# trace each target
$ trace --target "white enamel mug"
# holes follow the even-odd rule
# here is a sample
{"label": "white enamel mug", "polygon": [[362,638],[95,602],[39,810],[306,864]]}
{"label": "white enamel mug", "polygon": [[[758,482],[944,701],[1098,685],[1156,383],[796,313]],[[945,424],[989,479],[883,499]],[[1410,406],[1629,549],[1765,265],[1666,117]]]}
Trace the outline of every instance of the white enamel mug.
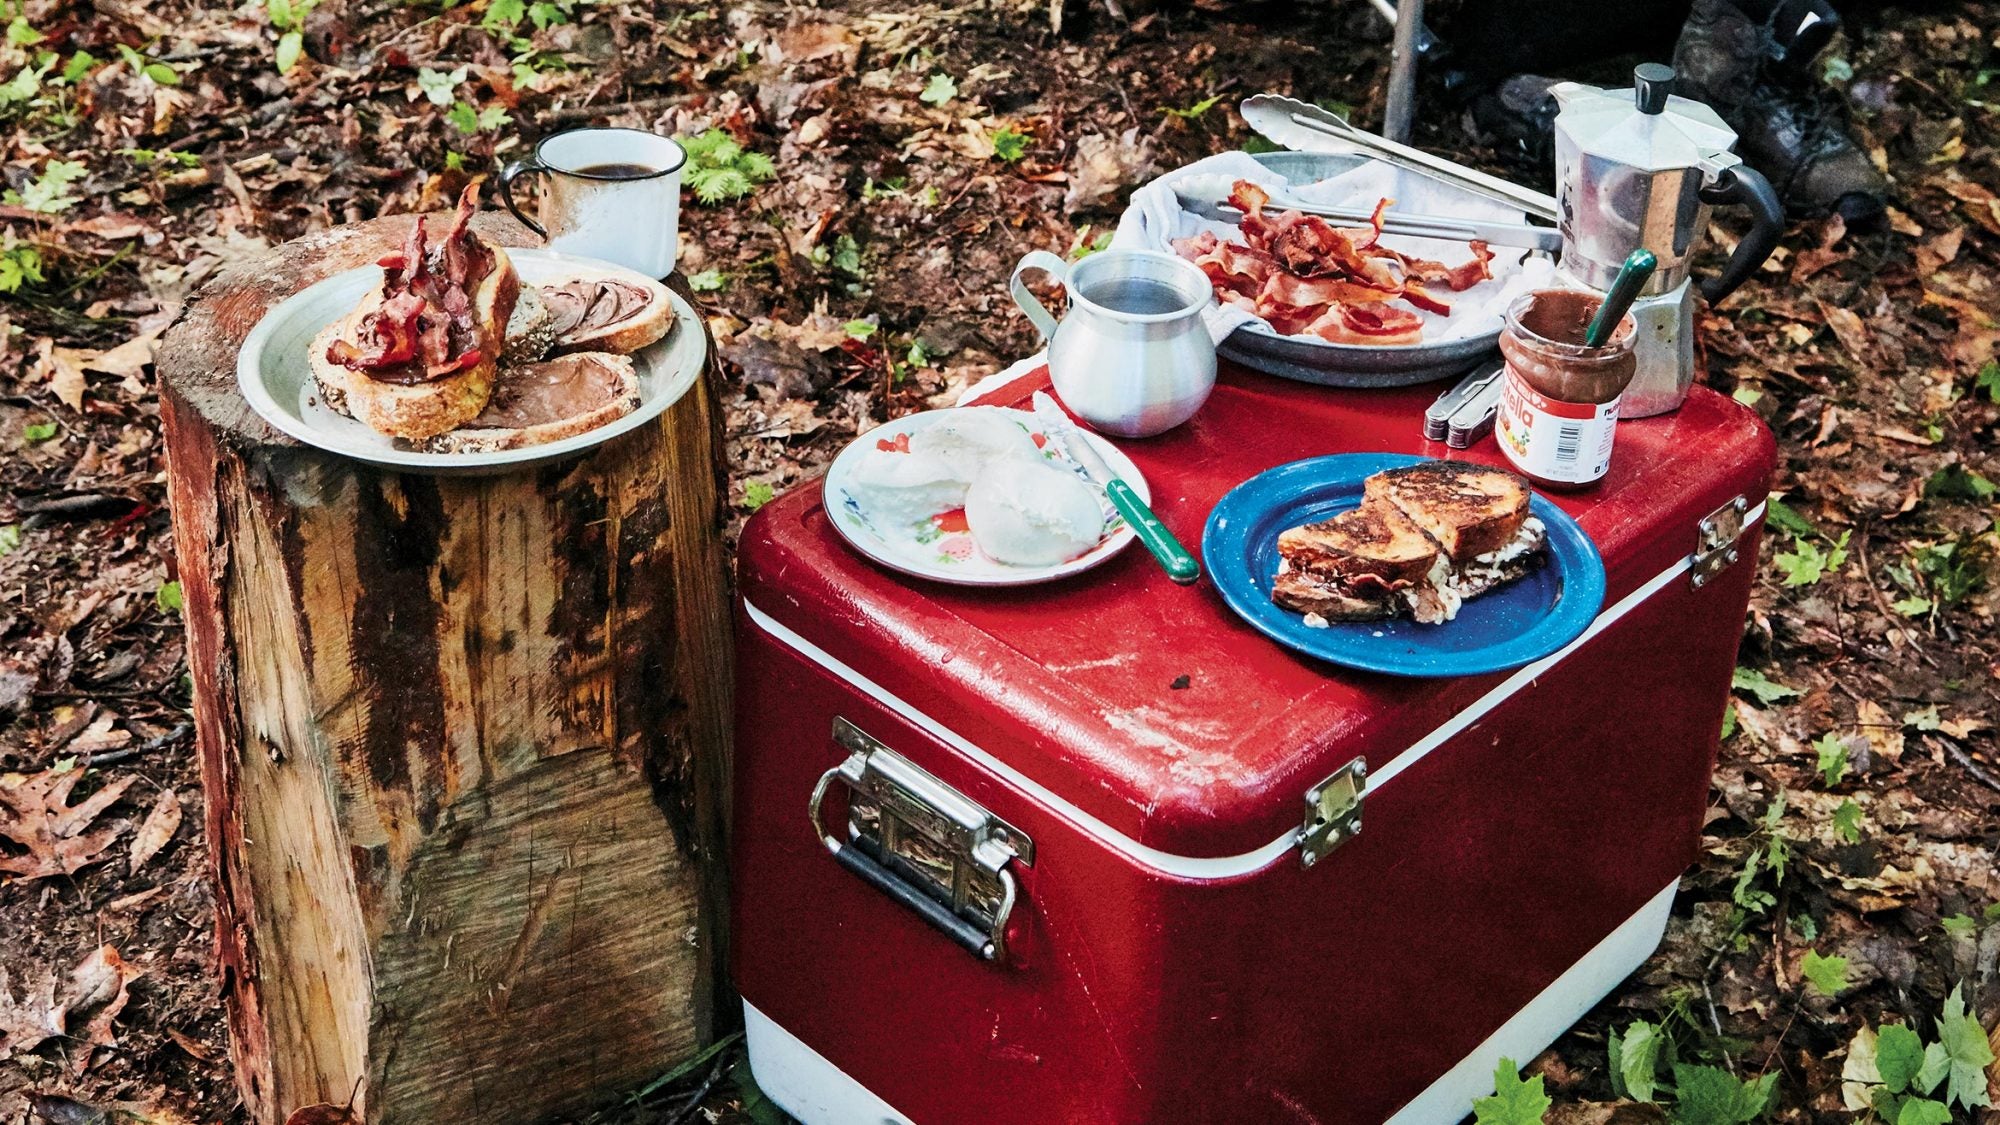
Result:
{"label": "white enamel mug", "polygon": [[[551,250],[613,262],[658,279],[672,272],[677,258],[679,206],[685,151],[671,138],[635,129],[586,127],[555,134],[540,141],[529,158],[509,165],[499,177],[502,202],[521,222],[545,238]],[[535,219],[519,209],[511,193],[516,179],[532,173],[545,178]]]}

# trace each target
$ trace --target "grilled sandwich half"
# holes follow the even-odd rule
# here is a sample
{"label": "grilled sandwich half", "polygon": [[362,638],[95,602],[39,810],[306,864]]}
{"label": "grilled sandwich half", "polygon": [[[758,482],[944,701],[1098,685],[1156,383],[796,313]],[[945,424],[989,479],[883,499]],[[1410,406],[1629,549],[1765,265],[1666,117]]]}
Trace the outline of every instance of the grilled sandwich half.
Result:
{"label": "grilled sandwich half", "polygon": [[1464,601],[1526,574],[1542,561],[1547,529],[1529,514],[1530,491],[1521,479],[1498,469],[1452,462],[1428,462],[1373,475],[1365,482],[1362,506],[1332,519],[1287,530],[1279,536],[1280,571],[1271,590],[1274,603],[1308,615],[1307,623],[1378,620],[1408,612],[1420,623],[1439,623],[1454,619]]}

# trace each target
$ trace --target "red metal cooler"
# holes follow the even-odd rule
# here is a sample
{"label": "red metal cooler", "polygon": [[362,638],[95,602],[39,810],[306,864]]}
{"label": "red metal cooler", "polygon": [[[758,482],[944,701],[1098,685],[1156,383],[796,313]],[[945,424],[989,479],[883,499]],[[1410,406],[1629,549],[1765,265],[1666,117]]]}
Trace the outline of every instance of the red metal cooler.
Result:
{"label": "red metal cooler", "polygon": [[[1177,588],[1138,545],[1100,568],[1049,586],[977,591],[904,579],[868,563],[840,541],[812,484],[765,506],[742,537],[734,833],[734,961],[756,1081],[807,1125],[1451,1122],[1489,1090],[1499,1057],[1528,1061],[1644,960],[1660,940],[1679,875],[1695,856],[1722,712],[1749,592],[1775,445],[1754,414],[1700,387],[1676,414],[1622,423],[1610,478],[1595,492],[1552,498],[1580,521],[1605,558],[1609,592],[1589,631],[1558,654],[1509,674],[1410,681],[1347,671],[1290,653],[1239,621],[1207,584]],[[1294,459],[1350,450],[1448,454],[1419,435],[1421,414],[1439,389],[1330,390],[1225,367],[1214,396],[1192,422],[1160,438],[1120,443],[1150,480],[1156,512],[1193,549],[1215,502],[1245,478]],[[1036,371],[981,400],[1022,406],[1047,375]],[[1490,441],[1463,456],[1498,464]]]}

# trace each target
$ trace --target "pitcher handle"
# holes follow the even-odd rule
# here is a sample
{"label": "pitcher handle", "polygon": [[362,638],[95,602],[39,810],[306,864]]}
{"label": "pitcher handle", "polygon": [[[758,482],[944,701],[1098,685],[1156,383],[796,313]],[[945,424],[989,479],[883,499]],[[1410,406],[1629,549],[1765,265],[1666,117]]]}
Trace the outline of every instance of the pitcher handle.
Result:
{"label": "pitcher handle", "polygon": [[1025,272],[1040,270],[1067,287],[1069,283],[1069,265],[1060,257],[1050,252],[1037,250],[1029,252],[1022,258],[1010,277],[1009,290],[1014,301],[1035,327],[1046,344],[1058,327],[1058,318],[1050,312],[1028,288],[1023,279]]}

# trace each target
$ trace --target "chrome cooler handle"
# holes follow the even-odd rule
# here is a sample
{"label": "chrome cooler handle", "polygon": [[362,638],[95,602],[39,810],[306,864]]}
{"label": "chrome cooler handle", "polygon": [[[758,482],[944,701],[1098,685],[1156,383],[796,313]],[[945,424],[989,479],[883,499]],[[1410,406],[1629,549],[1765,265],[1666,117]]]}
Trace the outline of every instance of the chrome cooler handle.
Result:
{"label": "chrome cooler handle", "polygon": [[[1005,956],[1004,931],[1020,893],[1010,862],[1033,863],[1033,844],[1029,837],[839,716],[833,720],[833,739],[850,753],[846,759],[820,776],[809,799],[809,816],[813,830],[840,865],[922,918],[975,956],[991,961]],[[821,814],[825,797],[836,779],[849,789],[846,841],[826,828]],[[973,895],[980,876],[998,888],[997,902]],[[945,869],[936,873],[903,854],[906,844],[922,848],[929,866]],[[858,814],[863,807],[875,811],[875,825],[866,825]]]}

